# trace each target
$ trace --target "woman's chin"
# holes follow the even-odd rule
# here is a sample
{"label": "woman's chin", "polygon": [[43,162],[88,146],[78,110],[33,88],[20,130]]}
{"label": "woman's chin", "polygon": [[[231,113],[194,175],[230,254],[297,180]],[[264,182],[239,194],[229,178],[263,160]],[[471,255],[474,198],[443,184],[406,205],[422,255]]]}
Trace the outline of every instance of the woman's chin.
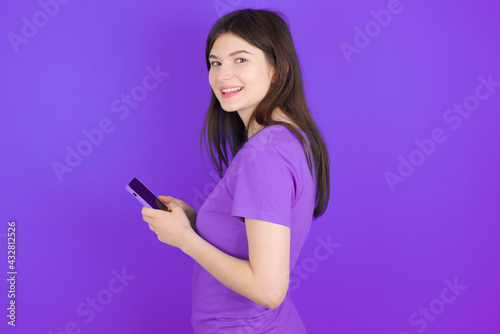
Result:
{"label": "woman's chin", "polygon": [[221,103],[221,107],[224,111],[229,112],[236,112],[237,110],[237,108],[233,106],[223,106]]}

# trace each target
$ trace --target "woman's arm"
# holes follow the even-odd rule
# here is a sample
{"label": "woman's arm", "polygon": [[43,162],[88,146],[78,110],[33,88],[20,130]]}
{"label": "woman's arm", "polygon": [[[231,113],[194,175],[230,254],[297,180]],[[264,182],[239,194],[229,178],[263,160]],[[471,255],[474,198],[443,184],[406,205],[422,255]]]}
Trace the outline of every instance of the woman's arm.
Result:
{"label": "woman's arm", "polygon": [[244,218],[247,232],[249,251],[249,261],[234,257],[223,252],[212,245],[195,233],[188,233],[180,247],[182,251],[194,259],[219,281],[230,289],[267,308],[275,308],[279,306],[286,295],[288,289],[289,277],[290,231],[289,227],[260,220]]}
{"label": "woman's arm", "polygon": [[290,231],[289,227],[260,220],[245,218],[245,223],[248,241],[249,253],[249,260],[243,260],[222,252],[214,246],[202,238],[191,228],[189,220],[182,208],[176,202],[172,201],[168,203],[171,212],[143,207],[142,212],[143,218],[157,235],[160,241],[180,249],[194,259],[218,280],[227,287],[255,302],[268,308],[275,308],[279,306],[286,295],[289,283],[290,243]]}

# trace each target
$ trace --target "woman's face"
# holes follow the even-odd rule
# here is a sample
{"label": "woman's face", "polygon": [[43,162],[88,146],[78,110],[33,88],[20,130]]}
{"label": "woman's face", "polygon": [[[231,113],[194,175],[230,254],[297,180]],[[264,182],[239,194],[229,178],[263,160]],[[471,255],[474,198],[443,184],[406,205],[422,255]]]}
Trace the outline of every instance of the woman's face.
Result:
{"label": "woman's face", "polygon": [[209,56],[211,67],[209,73],[209,81],[212,88],[222,107],[226,111],[238,111],[239,115],[244,119],[248,119],[254,110],[256,106],[264,97],[268,91],[275,71],[274,67],[269,65],[266,60],[263,51],[253,46],[241,38],[231,33],[226,33],[219,36],[214,43]]}

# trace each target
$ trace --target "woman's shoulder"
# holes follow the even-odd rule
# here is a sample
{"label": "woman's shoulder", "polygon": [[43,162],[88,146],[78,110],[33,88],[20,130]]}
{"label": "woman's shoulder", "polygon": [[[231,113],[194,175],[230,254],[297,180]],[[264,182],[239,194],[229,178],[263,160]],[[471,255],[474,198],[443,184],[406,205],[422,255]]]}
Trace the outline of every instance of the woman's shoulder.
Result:
{"label": "woman's shoulder", "polygon": [[[276,151],[283,155],[295,155],[299,151],[303,151],[300,139],[292,130],[283,125],[269,125],[259,131],[249,139],[245,146],[261,151],[262,150],[269,150]],[[307,142],[308,139],[305,133],[299,128],[292,125],[304,138]]]}
{"label": "woman's shoulder", "polygon": [[[268,138],[271,143],[273,139],[277,139],[292,140],[292,142],[299,141],[299,139],[295,133],[289,128],[283,125],[279,124],[275,125],[271,125],[266,127],[265,129],[268,129]],[[291,127],[298,131],[307,141],[307,136],[299,127],[289,123],[290,127]],[[296,139],[294,140],[291,139]]]}
{"label": "woman's shoulder", "polygon": [[[242,168],[261,171],[270,168],[290,172],[296,180],[301,179],[306,179],[310,173],[308,160],[306,155],[306,151],[302,145],[300,140],[293,131],[282,125],[269,125],[255,133],[245,144],[241,150],[237,153],[235,167],[238,171]],[[307,143],[308,141],[307,136],[302,130],[298,129],[299,133],[303,135]]]}

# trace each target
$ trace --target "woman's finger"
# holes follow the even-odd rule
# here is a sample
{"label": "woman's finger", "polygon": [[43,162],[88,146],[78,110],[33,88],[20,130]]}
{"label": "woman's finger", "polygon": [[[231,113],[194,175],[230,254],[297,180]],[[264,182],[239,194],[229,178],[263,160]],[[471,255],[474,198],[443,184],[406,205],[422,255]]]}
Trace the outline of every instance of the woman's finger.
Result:
{"label": "woman's finger", "polygon": [[169,208],[170,208],[172,212],[176,209],[180,207],[181,206],[174,201],[173,201],[169,203]]}
{"label": "woman's finger", "polygon": [[180,206],[182,207],[184,204],[184,202],[183,201],[172,196],[158,196],[160,200],[161,200],[166,204],[175,203]]}
{"label": "woman's finger", "polygon": [[171,201],[175,200],[175,198],[171,196],[160,196],[162,195],[158,196],[159,199],[166,204],[170,203]]}
{"label": "woman's finger", "polygon": [[155,213],[156,210],[151,208],[145,207],[143,207],[141,211],[141,213],[143,216],[150,217],[154,217]]}

